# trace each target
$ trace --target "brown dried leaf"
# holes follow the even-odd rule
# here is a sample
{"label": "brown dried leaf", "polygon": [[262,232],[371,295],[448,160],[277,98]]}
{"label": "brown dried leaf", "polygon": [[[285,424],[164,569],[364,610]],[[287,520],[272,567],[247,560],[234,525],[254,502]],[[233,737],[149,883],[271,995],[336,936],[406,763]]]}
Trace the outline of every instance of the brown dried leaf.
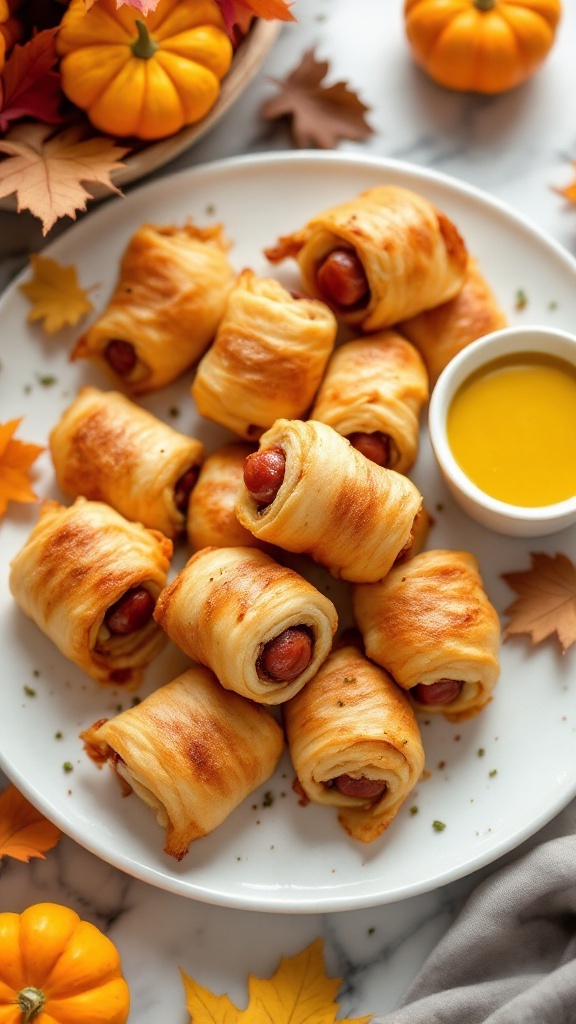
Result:
{"label": "brown dried leaf", "polygon": [[532,568],[526,571],[503,574],[503,578],[519,596],[504,612],[511,618],[504,631],[504,640],[513,635],[525,633],[529,634],[533,645],[556,633],[563,653],[576,641],[576,568],[566,555],[558,553],[553,557],[543,553],[531,553]]}
{"label": "brown dried leaf", "polygon": [[360,142],[373,133],[373,129],[366,123],[365,114],[370,108],[363,104],[346,82],[338,82],[331,86],[321,84],[329,70],[329,62],[316,60],[314,49],[305,52],[299,65],[282,81],[272,79],[280,88],[280,93],[264,104],[261,109],[262,116],[271,120],[289,116],[295,144],[299,147],[315,146],[325,149],[335,148],[341,138]]}
{"label": "brown dried leaf", "polygon": [[32,122],[16,126],[0,143],[0,152],[8,155],[0,163],[0,198],[16,192],[19,212],[25,208],[42,221],[44,236],[59,218],[65,216],[75,219],[77,211],[86,209],[86,200],[92,197],[81,182],[97,182],[119,193],[110,178],[111,171],[124,165],[118,161],[128,152],[128,148],[121,148],[110,139],[98,136],[85,138],[83,129],[78,125],[54,135],[52,127]]}

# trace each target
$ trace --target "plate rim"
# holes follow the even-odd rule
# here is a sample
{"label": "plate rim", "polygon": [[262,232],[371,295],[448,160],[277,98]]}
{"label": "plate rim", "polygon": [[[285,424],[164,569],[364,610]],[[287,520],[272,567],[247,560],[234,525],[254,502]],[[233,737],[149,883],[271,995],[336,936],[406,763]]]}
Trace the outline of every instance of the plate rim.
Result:
{"label": "plate rim", "polygon": [[[137,879],[170,892],[213,905],[252,911],[289,914],[332,913],[387,905],[443,887],[491,864],[520,846],[560,813],[576,795],[576,773],[571,786],[560,793],[540,814],[510,836],[506,836],[438,877],[426,877],[391,893],[350,894],[332,891],[331,895],[304,899],[295,898],[292,889],[290,903],[279,897],[271,897],[270,892],[245,888],[234,894],[217,886],[197,885],[191,881],[136,861],[123,853],[110,854],[104,843],[79,833],[48,797],[42,796],[20,771],[8,764],[0,748],[0,767],[8,779],[66,835],[103,861]],[[44,247],[43,254],[56,257],[60,248],[68,244],[71,232],[81,243],[83,232],[93,230],[92,221],[111,216],[110,209],[120,203],[138,203],[148,195],[162,192],[173,181],[233,173],[236,168],[266,167],[298,163],[308,165],[336,164],[359,170],[367,167],[400,173],[416,180],[435,183],[451,191],[455,191],[483,206],[489,205],[506,220],[552,250],[576,279],[576,259],[552,236],[506,202],[469,183],[437,170],[399,160],[368,154],[336,153],[332,151],[298,150],[233,156],[182,169],[141,184],[126,196],[113,197],[81,219]],[[0,295],[0,313],[28,271],[28,264],[6,287]]]}

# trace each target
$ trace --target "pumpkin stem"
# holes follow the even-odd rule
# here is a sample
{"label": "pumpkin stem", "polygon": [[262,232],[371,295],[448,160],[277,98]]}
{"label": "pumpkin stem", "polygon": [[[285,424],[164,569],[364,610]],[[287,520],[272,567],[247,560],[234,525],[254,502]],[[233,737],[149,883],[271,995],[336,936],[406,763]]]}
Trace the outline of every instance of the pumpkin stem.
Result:
{"label": "pumpkin stem", "polygon": [[138,33],[138,37],[131,45],[131,49],[134,56],[140,59],[146,60],[152,58],[158,48],[158,43],[152,39],[144,22],[137,18],[135,22]]}
{"label": "pumpkin stem", "polygon": [[17,1002],[23,1014],[22,1024],[29,1024],[40,1011],[47,1000],[44,994],[40,989],[30,986],[24,988],[18,993]]}
{"label": "pumpkin stem", "polygon": [[488,12],[495,8],[496,0],[473,0],[474,5],[479,11],[484,12]]}

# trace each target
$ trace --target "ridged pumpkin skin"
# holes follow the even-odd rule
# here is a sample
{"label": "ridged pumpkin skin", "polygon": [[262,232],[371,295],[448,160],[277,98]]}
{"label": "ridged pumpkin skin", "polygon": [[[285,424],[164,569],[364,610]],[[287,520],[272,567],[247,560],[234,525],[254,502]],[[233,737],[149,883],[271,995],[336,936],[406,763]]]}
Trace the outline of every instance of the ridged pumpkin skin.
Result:
{"label": "ridged pumpkin skin", "polygon": [[[41,903],[30,907],[21,914],[0,912],[0,1024],[22,1024],[30,1019],[31,1024],[125,1024],[129,1011],[129,989],[122,975],[119,955],[113,943],[95,926],[83,920],[71,909],[57,904]],[[25,1012],[26,999],[33,1000],[34,989],[46,1000],[38,1011]]]}
{"label": "ridged pumpkin skin", "polygon": [[19,42],[23,34],[22,25],[18,18],[14,15],[20,5],[20,0],[0,0],[0,70],[1,72],[5,64],[6,56],[13,47],[15,43]]}
{"label": "ridged pumpkin skin", "polygon": [[404,16],[407,35],[415,60],[438,84],[454,90],[491,94],[503,92],[517,86],[529,78],[543,62],[553,44],[561,13],[561,0],[405,0]]}
{"label": "ridged pumpkin skin", "polygon": [[[86,13],[84,0],[72,0],[62,20],[57,37],[63,91],[70,101],[85,112],[93,125],[103,132],[122,137],[132,136],[147,140],[165,137],[204,117],[218,99],[221,80],[229,69],[233,53],[220,11],[214,0],[160,0],[156,10],[145,17],[128,4],[116,9],[116,0],[100,0]],[[138,56],[132,51],[142,52],[141,32],[147,32],[153,44],[149,56]]]}

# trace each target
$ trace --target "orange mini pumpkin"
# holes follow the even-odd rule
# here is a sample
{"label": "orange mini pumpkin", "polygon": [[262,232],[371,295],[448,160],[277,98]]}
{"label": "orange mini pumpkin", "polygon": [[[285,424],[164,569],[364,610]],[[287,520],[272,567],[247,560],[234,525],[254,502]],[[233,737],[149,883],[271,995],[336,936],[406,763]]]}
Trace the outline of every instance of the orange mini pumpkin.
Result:
{"label": "orange mini pumpkin", "polygon": [[20,0],[0,0],[0,72],[4,66],[5,59],[15,44],[21,40],[23,36],[23,30],[22,25],[18,18],[14,15],[20,5]]}
{"label": "orange mini pumpkin", "polygon": [[119,955],[111,940],[94,925],[81,919],[77,913],[63,905],[42,903],[27,908],[22,914],[8,912],[0,913],[0,1022],[6,1024],[126,1024],[130,1001],[128,987],[122,975]]}
{"label": "orange mini pumpkin", "polygon": [[439,84],[454,90],[493,94],[503,92],[524,82],[538,69],[551,49],[561,14],[561,0],[405,0],[404,14],[407,36],[416,62]]}
{"label": "orange mini pumpkin", "polygon": [[148,140],[165,137],[204,117],[215,103],[219,93],[221,80],[229,69],[233,53],[216,0],[160,0],[156,9],[144,18],[131,6],[116,7],[116,0],[100,0],[86,13],[85,0],[72,0],[60,24],[57,40],[63,91],[70,101],[85,112],[95,127],[116,136],[133,136]]}

